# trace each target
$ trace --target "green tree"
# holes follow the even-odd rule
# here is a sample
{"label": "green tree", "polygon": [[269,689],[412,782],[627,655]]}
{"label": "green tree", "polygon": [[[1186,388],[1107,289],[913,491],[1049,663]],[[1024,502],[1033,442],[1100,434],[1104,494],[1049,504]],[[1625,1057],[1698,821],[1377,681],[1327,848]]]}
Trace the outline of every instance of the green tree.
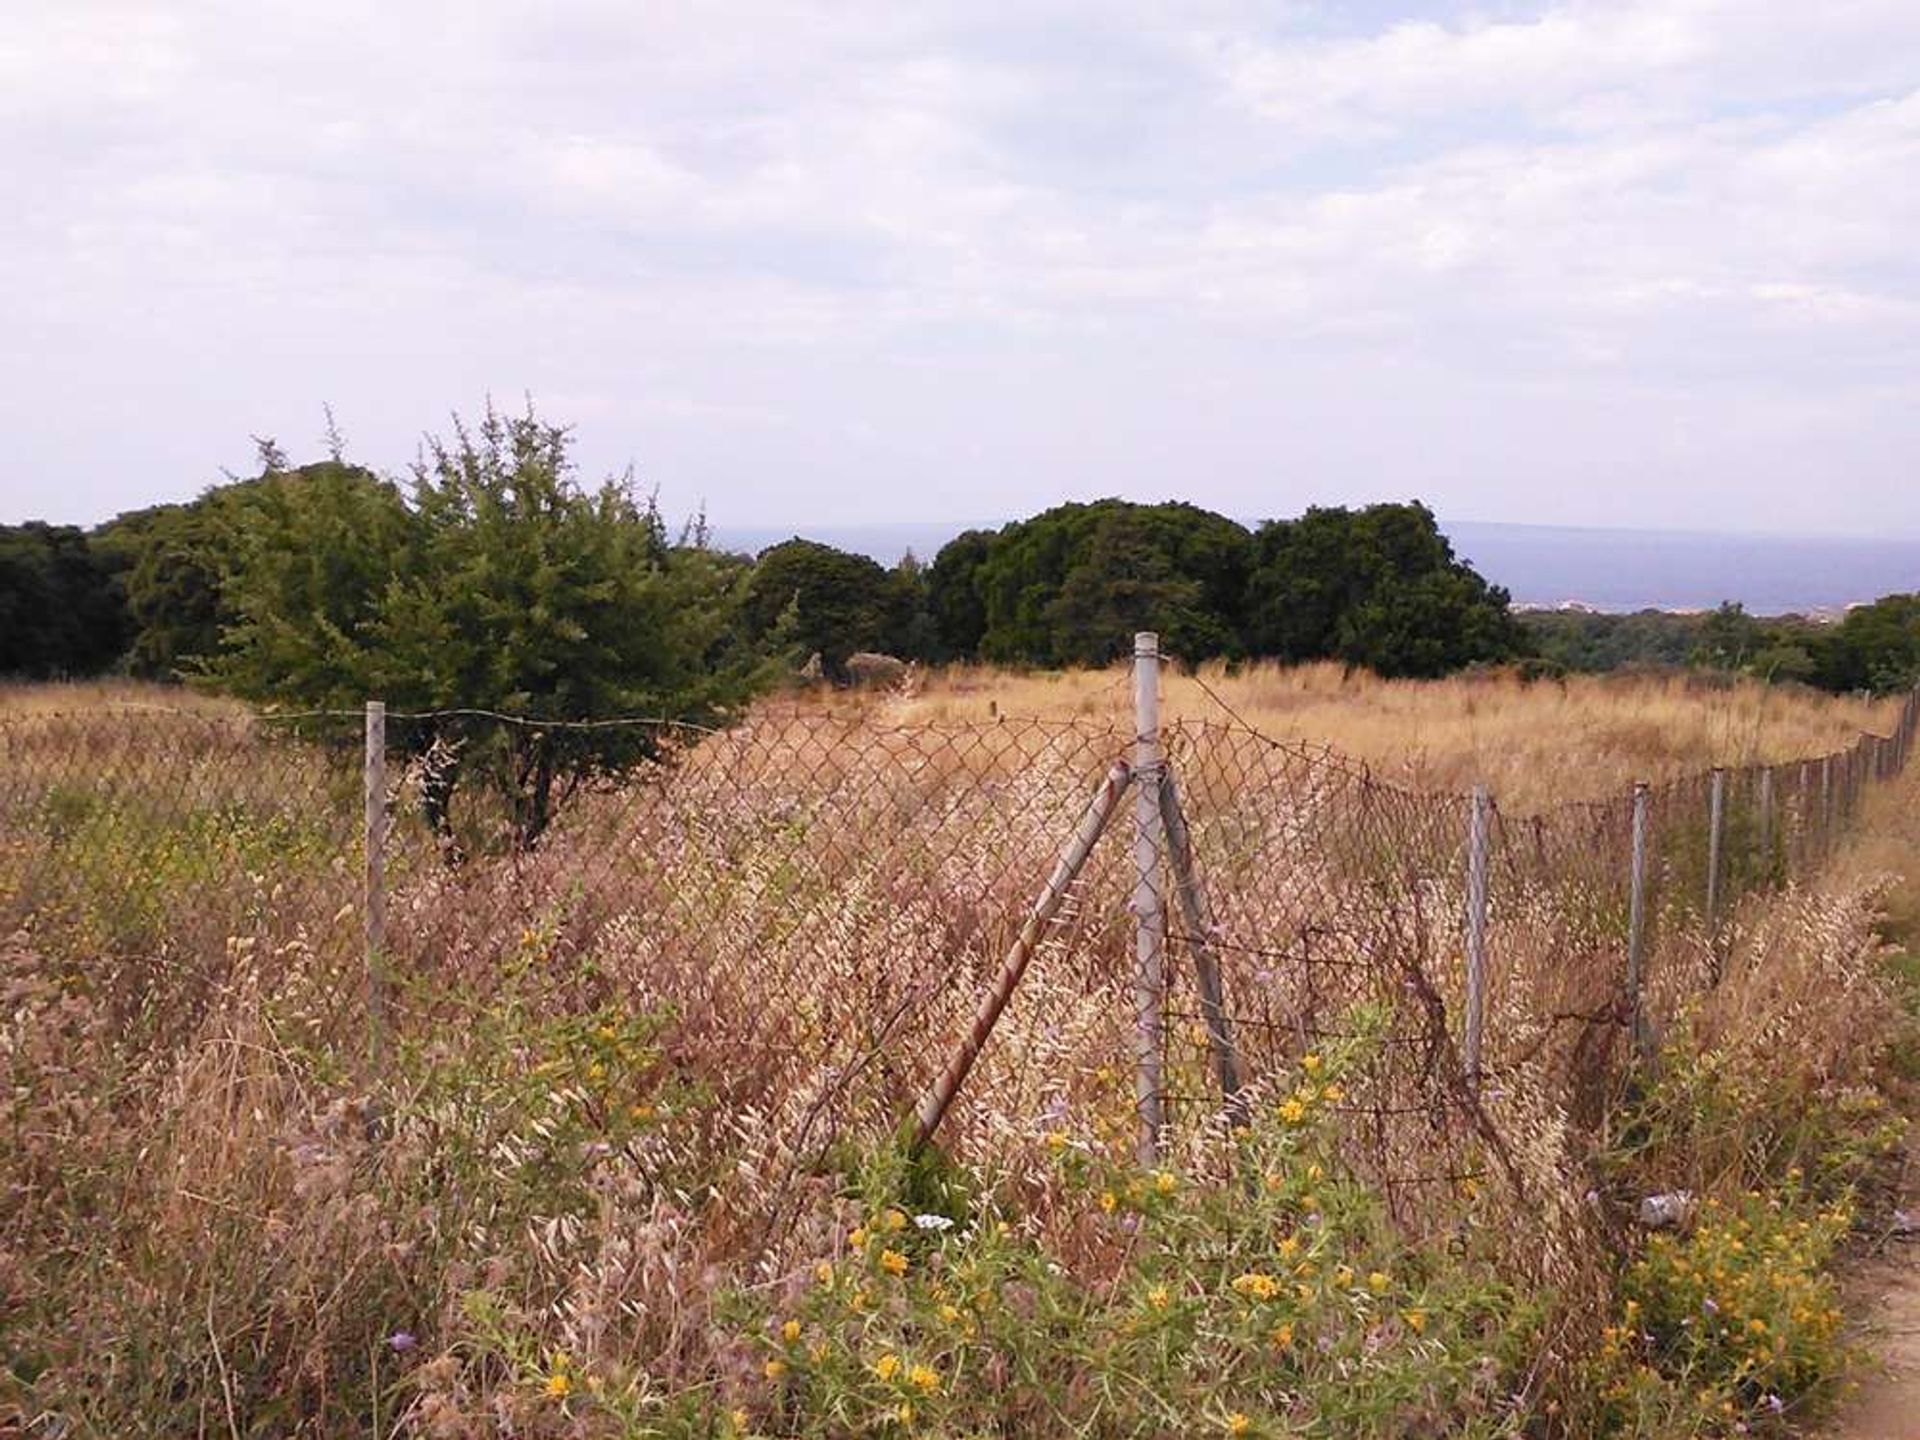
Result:
{"label": "green tree", "polygon": [[1256,532],[1246,603],[1246,636],[1251,652],[1293,661],[1333,657],[1390,676],[1432,677],[1476,663],[1504,661],[1526,653],[1527,638],[1509,611],[1509,596],[1457,559],[1429,509],[1416,503],[1373,505],[1360,510],[1315,507],[1297,520],[1268,522]]}
{"label": "green tree", "polygon": [[916,577],[892,574],[869,557],[797,537],[765,549],[754,564],[745,592],[745,617],[749,636],[758,644],[776,644],[790,653],[781,658],[796,662],[818,652],[829,674],[842,675],[847,657],[861,651],[896,652],[904,647],[916,598]]}
{"label": "green tree", "polygon": [[1920,682],[1920,594],[1895,594],[1850,610],[1840,624],[1818,641],[1815,655],[1816,683],[1831,690],[1889,693],[1907,689]]}
{"label": "green tree", "polygon": [[927,607],[944,659],[973,657],[978,653],[987,627],[986,603],[980,589],[980,576],[995,538],[992,532],[970,529],[941,547],[926,572]]}
{"label": "green tree", "polygon": [[74,677],[96,674],[115,663],[125,646],[128,629],[124,600],[111,564],[82,530],[30,521],[22,526],[0,526],[0,674],[31,678]]}
{"label": "green tree", "polygon": [[[648,716],[710,724],[726,720],[763,675],[736,624],[745,568],[699,544],[672,546],[654,500],[637,498],[629,478],[586,487],[575,478],[568,431],[528,413],[510,417],[490,408],[472,428],[456,420],[451,440],[430,439],[407,492],[343,475],[274,496],[267,524],[244,545],[225,593],[239,615],[205,677],[253,698],[305,705],[353,705],[372,695],[404,710],[481,709],[558,722]],[[528,724],[494,726],[437,769],[427,797],[430,819],[445,829],[453,785],[477,774],[505,797],[516,842],[532,845],[568,796],[587,783],[662,754],[661,731],[641,725],[584,729]],[[405,729],[403,744],[418,751],[446,744],[449,729],[429,722]]]}

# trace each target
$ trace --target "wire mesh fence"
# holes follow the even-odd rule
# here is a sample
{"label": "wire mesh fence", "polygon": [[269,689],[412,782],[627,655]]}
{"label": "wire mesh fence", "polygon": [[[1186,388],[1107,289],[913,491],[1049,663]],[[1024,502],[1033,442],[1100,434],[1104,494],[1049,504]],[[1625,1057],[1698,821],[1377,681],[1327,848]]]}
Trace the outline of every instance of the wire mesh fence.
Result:
{"label": "wire mesh fence", "polygon": [[[65,957],[115,956],[108,1002],[127,1034],[183,1044],[224,990],[253,986],[283,1020],[284,1042],[330,1058],[403,1107],[411,1064],[439,1048],[470,1044],[504,1002],[583,1029],[584,1062],[564,1076],[566,1101],[636,1157],[671,1145],[679,1174],[732,1175],[729,1205],[766,1234],[827,1179],[833,1150],[917,1127],[957,1154],[987,1160],[1033,1140],[1066,1108],[1094,1106],[1118,1117],[1113,1140],[1155,1159],[1257,1103],[1310,1106],[1338,1117],[1346,1155],[1408,1219],[1435,1185],[1542,1185],[1561,1155],[1538,1141],[1542,1125],[1591,1121],[1648,1043],[1717,972],[1725,935],[1751,897],[1811,875],[1831,853],[1870,783],[1903,768],[1920,717],[1916,693],[1892,730],[1828,757],[1698,775],[1617,797],[1514,815],[1491,797],[1414,792],[1333,751],[1271,739],[1237,719],[1139,727],[1137,715],[887,728],[868,719],[769,710],[720,733],[653,719],[579,724],[469,712],[273,715],[144,711],[20,716],[0,723],[0,924]],[[1315,1085],[1316,1056],[1356,1055],[1339,1084]],[[638,1015],[660,1043],[628,1045]]]}

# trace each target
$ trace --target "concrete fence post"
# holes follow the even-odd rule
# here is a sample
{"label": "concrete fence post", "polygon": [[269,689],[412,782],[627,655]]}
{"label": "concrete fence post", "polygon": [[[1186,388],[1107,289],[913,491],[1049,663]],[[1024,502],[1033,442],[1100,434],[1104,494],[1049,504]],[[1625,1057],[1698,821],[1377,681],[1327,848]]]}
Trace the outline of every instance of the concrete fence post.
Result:
{"label": "concrete fence post", "polygon": [[1467,854],[1466,965],[1465,983],[1464,1060],[1468,1083],[1477,1090],[1481,1080],[1486,1001],[1486,932],[1488,901],[1488,865],[1490,793],[1483,783],[1472,790],[1469,814]]}
{"label": "concrete fence post", "polygon": [[1630,875],[1628,955],[1626,997],[1631,1035],[1636,1055],[1642,1062],[1650,1059],[1650,1046],[1642,999],[1646,938],[1646,889],[1648,850],[1649,788],[1645,782],[1638,782],[1633,791]]}
{"label": "concrete fence post", "polygon": [[1136,1095],[1139,1161],[1148,1167],[1158,1162],[1165,1128],[1165,1097],[1163,1067],[1165,1028],[1165,914],[1161,873],[1165,837],[1161,801],[1162,754],[1159,732],[1159,646],[1157,633],[1141,632],[1135,635],[1134,657],[1135,743],[1134,750],[1135,816],[1135,886],[1132,906],[1135,930],[1135,1002]]}
{"label": "concrete fence post", "polygon": [[1706,920],[1709,937],[1717,946],[1721,903],[1726,782],[1726,770],[1716,766],[1711,775],[1709,799],[1708,867],[1706,881]]}
{"label": "concrete fence post", "polygon": [[390,1025],[387,963],[385,950],[386,920],[385,851],[389,826],[385,770],[386,742],[385,735],[386,707],[383,701],[369,700],[364,707],[364,852],[363,929],[369,1032],[369,1059],[377,1084],[388,1079]]}

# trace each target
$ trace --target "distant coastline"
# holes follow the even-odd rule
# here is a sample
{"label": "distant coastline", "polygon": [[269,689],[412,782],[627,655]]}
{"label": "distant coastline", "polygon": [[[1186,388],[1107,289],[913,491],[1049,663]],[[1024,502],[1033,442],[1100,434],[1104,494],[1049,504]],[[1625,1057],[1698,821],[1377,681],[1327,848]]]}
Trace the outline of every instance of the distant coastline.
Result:
{"label": "distant coastline", "polygon": [[[1886,594],[1920,591],[1920,539],[1800,538],[1691,532],[1545,526],[1442,520],[1456,551],[1492,581],[1507,588],[1517,606],[1532,609],[1582,608],[1611,614],[1651,609],[1679,612],[1707,610],[1731,599],[1752,613],[1835,617]],[[894,565],[908,550],[929,561],[944,543],[967,528],[998,528],[999,520],[975,524],[916,522],[802,527],[798,534]],[[753,553],[796,534],[794,527],[715,526],[715,543]]]}

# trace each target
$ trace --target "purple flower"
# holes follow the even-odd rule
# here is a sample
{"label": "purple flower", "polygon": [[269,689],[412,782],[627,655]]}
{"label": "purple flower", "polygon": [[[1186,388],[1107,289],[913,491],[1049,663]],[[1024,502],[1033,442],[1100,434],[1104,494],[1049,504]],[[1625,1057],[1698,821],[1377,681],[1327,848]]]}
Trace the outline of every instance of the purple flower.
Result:
{"label": "purple flower", "polygon": [[1717,1314],[1720,1308],[1712,1297],[1708,1296],[1703,1301],[1703,1311],[1709,1314]]}
{"label": "purple flower", "polygon": [[414,1350],[418,1344],[417,1338],[413,1333],[403,1330],[395,1332],[389,1337],[387,1343],[392,1351],[403,1354]]}
{"label": "purple flower", "polygon": [[1783,1400],[1778,1394],[1769,1392],[1764,1398],[1764,1402],[1770,1412],[1777,1416],[1783,1414],[1786,1407]]}

